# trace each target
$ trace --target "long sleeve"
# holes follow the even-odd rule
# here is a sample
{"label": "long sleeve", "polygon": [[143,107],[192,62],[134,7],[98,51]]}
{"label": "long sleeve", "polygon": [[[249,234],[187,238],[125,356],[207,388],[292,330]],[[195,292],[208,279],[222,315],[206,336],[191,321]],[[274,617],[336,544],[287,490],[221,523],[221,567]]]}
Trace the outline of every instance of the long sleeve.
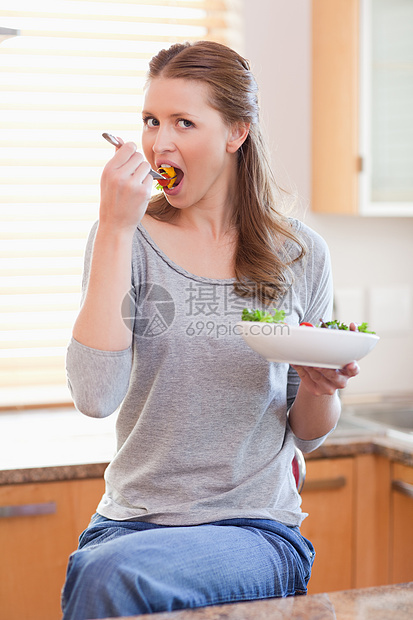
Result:
{"label": "long sleeve", "polygon": [[[118,351],[106,351],[94,349],[84,345],[72,338],[68,347],[66,359],[66,367],[68,386],[77,409],[84,414],[93,417],[106,417],[112,413],[118,408],[125,396],[128,389],[132,365],[132,346],[124,350]],[[92,228],[86,247],[82,287],[82,300],[87,289],[93,245],[97,225]]]}
{"label": "long sleeve", "polygon": [[78,342],[72,338],[67,351],[66,364],[67,376],[69,389],[76,407],[80,412],[91,417],[105,417],[113,413],[119,406],[123,400],[128,389],[132,363],[132,347],[122,351],[102,351],[90,348]]}

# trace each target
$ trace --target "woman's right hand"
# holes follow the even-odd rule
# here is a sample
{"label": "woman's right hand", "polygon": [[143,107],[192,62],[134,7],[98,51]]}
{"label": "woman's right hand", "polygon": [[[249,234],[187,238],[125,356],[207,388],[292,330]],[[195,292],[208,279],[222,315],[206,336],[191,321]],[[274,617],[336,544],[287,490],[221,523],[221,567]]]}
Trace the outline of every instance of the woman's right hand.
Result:
{"label": "woman's right hand", "polygon": [[99,221],[101,226],[109,226],[112,231],[133,231],[140,222],[146,210],[151,194],[153,179],[149,174],[150,166],[144,159],[142,154],[138,152],[135,143],[127,142],[118,147],[114,156],[106,165],[103,171],[101,179],[101,196]]}

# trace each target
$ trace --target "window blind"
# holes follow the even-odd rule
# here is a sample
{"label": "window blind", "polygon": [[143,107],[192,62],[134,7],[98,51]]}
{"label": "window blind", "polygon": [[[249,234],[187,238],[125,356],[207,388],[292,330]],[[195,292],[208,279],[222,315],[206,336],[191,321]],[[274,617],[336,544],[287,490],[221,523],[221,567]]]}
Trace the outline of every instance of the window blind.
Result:
{"label": "window blind", "polygon": [[142,90],[149,59],[161,49],[177,42],[210,39],[230,45],[242,53],[242,0],[123,0],[53,0],[37,3],[27,0],[14,0],[7,9],[0,9],[0,27],[18,30],[20,35],[4,40],[0,47],[0,407],[68,401],[64,361],[72,326],[79,308],[81,276],[85,243],[91,225],[98,218],[99,182],[102,168],[114,151],[101,137],[103,130],[139,143]]}

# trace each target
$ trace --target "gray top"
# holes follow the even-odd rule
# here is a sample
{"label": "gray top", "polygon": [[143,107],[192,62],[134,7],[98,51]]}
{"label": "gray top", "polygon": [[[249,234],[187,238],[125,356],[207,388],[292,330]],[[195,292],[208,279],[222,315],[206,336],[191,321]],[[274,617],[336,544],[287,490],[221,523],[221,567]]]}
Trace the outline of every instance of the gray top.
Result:
{"label": "gray top", "polygon": [[[106,491],[97,509],[103,516],[116,520],[139,519],[167,525],[188,525],[230,518],[274,519],[291,526],[300,525],[306,515],[302,513],[291,466],[295,444],[306,453],[315,449],[326,437],[306,442],[295,437],[288,424],[287,412],[295,397],[299,382],[297,374],[286,364],[270,363],[249,348],[235,328],[244,307],[259,307],[257,300],[242,299],[233,292],[233,279],[211,279],[193,275],[171,261],[157,246],[143,227],[139,226],[134,237],[131,295],[124,303],[124,316],[134,333],[133,344],[126,350],[114,352],[91,349],[72,339],[67,354],[68,381],[76,407],[87,416],[104,417],[112,413],[121,405],[117,422],[117,452],[105,473]],[[302,223],[291,221],[308,246],[307,257],[294,267],[294,282],[278,307],[286,311],[288,323],[316,322],[321,318],[329,321],[332,308],[332,286],[329,253],[323,238]],[[87,244],[84,280],[85,291],[96,226]],[[289,243],[289,254],[297,250]]]}

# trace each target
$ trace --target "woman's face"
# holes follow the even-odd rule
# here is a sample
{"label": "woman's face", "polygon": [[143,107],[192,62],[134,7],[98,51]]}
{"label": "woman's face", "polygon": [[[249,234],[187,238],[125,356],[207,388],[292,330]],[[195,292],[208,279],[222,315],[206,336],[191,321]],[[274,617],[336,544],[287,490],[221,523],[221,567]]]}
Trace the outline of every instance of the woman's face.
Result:
{"label": "woman's face", "polygon": [[160,78],[150,80],[144,96],[142,145],[146,159],[155,170],[164,165],[172,166],[178,171],[177,180],[173,189],[163,188],[168,200],[176,208],[183,208],[211,200],[216,205],[217,200],[226,201],[231,185],[234,181],[236,172],[236,151],[238,146],[233,143],[234,132],[223,120],[221,116],[208,102],[208,85],[192,80]]}

